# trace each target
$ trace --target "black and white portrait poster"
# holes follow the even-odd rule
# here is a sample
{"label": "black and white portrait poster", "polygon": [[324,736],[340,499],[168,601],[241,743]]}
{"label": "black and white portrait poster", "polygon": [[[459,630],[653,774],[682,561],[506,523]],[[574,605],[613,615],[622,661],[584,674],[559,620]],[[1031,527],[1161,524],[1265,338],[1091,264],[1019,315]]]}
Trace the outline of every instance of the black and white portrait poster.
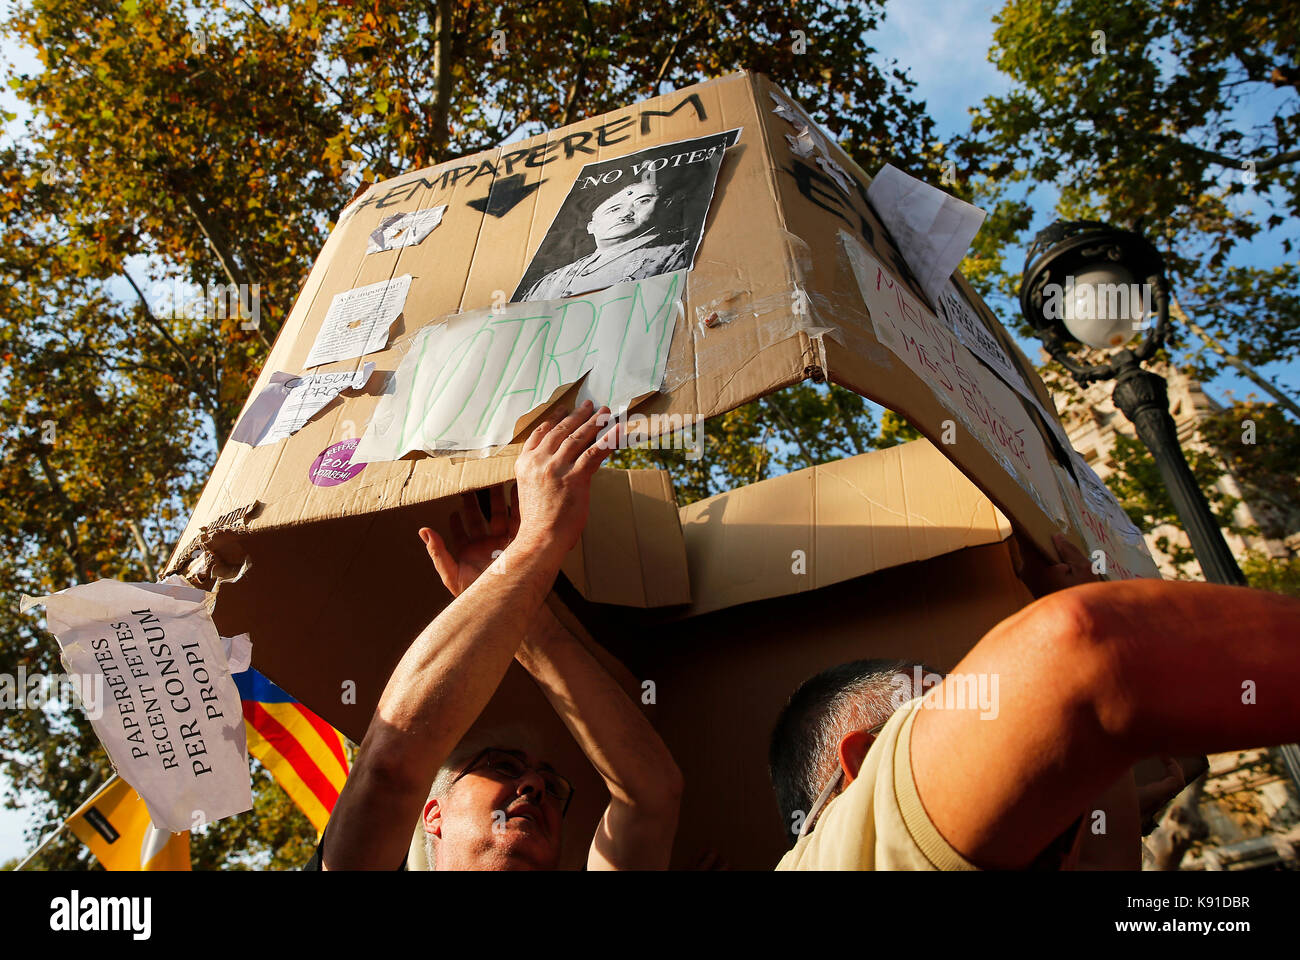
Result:
{"label": "black and white portrait poster", "polygon": [[738,141],[739,129],[655,146],[628,155],[588,164],[582,168],[513,295],[512,302],[560,299],[693,266],[724,152]]}

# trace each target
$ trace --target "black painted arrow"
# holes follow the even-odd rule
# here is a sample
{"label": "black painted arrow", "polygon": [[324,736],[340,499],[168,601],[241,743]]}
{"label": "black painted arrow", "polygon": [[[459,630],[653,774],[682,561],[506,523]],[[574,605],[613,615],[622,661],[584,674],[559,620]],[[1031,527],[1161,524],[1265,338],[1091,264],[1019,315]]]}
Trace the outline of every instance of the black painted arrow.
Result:
{"label": "black painted arrow", "polygon": [[499,218],[503,217],[513,209],[516,205],[536,191],[544,181],[540,180],[530,184],[525,184],[525,175],[518,173],[494,182],[487,196],[467,201],[467,205],[481,212]]}

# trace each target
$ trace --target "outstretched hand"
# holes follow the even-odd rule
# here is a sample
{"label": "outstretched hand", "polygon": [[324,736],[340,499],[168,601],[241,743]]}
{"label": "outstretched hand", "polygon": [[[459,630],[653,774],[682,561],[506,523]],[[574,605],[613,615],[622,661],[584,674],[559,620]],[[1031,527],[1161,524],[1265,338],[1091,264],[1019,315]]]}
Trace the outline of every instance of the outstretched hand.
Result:
{"label": "outstretched hand", "polygon": [[419,534],[444,585],[455,598],[468,588],[509,544],[519,529],[518,511],[509,509],[504,487],[499,486],[491,490],[489,517],[484,518],[474,493],[463,494],[461,509],[452,514],[450,522],[450,547],[436,531],[428,527],[420,528]]}
{"label": "outstretched hand", "polygon": [[535,548],[553,549],[561,557],[577,543],[587,519],[591,478],[617,443],[617,426],[598,441],[599,430],[609,421],[609,409],[602,407],[594,412],[589,400],[558,423],[544,421],[530,435],[515,465],[518,482],[514,506],[508,505],[503,487],[492,489],[489,516],[484,518],[473,493],[465,493],[462,507],[450,517],[450,546],[431,528],[423,527],[418,532],[442,581],[454,597],[465,591],[521,532]]}
{"label": "outstretched hand", "polygon": [[616,446],[621,423],[598,438],[601,429],[609,422],[610,412],[606,406],[594,411],[592,401],[587,401],[558,423],[544,422],[531,433],[516,463],[518,485],[517,500],[520,519],[519,536],[534,549],[555,550],[561,557],[575,546],[587,521],[591,482],[595,472]]}

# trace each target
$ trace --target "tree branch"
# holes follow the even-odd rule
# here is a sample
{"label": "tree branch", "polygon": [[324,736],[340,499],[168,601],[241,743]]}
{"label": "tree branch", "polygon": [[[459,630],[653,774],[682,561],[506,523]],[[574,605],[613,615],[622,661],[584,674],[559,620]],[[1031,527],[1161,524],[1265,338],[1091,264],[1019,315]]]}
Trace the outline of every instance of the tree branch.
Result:
{"label": "tree branch", "polygon": [[686,31],[678,36],[669,50],[651,86],[650,95],[655,96],[660,94],[660,86],[676,55],[682,43],[688,39],[703,23],[709,14],[707,8]]}
{"label": "tree branch", "polygon": [[432,122],[432,154],[428,162],[433,162],[445,152],[450,140],[450,128],[451,68],[452,22],[453,14],[451,0],[436,0],[435,26],[434,67],[436,79],[436,89]]}
{"label": "tree branch", "polygon": [[128,271],[124,267],[123,274],[139,298],[142,306],[149,321],[173,350],[182,364],[193,389],[201,397],[215,428],[218,417],[219,403],[214,393],[200,389],[201,383],[183,349],[157,317],[153,313],[142,291]]}
{"label": "tree branch", "polygon": [[589,2],[584,0],[584,25],[582,51],[579,55],[573,81],[567,94],[565,107],[559,126],[569,125],[574,119],[574,111],[580,95],[585,84],[587,64],[587,59],[590,47],[591,21],[591,11]]}
{"label": "tree branch", "polygon": [[1196,155],[1214,164],[1239,170],[1249,169],[1244,165],[1249,162],[1254,164],[1253,173],[1262,174],[1287,165],[1300,161],[1300,150],[1293,150],[1279,153],[1265,159],[1243,158],[1235,158],[1182,141],[1177,141],[1183,146]]}
{"label": "tree branch", "polygon": [[89,572],[83,568],[81,545],[76,528],[76,509],[66,494],[55,472],[49,462],[46,453],[38,449],[35,456],[56,499],[61,505],[64,523],[64,549],[73,566],[74,574],[74,582],[79,583]]}
{"label": "tree branch", "polygon": [[141,555],[142,563],[146,575],[150,581],[156,580],[155,569],[150,559],[149,551],[138,523],[132,518],[128,520],[128,525]]}
{"label": "tree branch", "polygon": [[801,437],[785,413],[772,396],[763,397],[763,402],[772,408],[783,425],[790,434],[792,440],[799,449],[801,454],[809,467],[815,466],[816,462],[809,454],[802,441]]}
{"label": "tree branch", "polygon": [[830,397],[852,441],[855,454],[860,454],[864,452],[860,434],[855,420],[848,415],[844,409],[833,383],[829,388]]}
{"label": "tree branch", "polygon": [[1226,348],[1201,327],[1190,319],[1176,299],[1170,297],[1170,313],[1193,333],[1197,335],[1207,346],[1227,363],[1273,397],[1280,404],[1300,418],[1300,406],[1291,398],[1276,387],[1237,356],[1228,352]]}

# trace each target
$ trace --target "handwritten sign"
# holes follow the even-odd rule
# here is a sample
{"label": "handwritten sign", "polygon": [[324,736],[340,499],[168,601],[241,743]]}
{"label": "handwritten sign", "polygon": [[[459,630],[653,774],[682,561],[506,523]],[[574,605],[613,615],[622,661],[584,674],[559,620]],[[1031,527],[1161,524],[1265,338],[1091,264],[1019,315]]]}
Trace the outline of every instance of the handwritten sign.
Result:
{"label": "handwritten sign", "polygon": [[1082,458],[1076,455],[1073,459],[1075,471],[1081,480],[1078,484],[1062,467],[1056,467],[1059,483],[1076,527],[1082,534],[1088,550],[1096,563],[1099,551],[1105,565],[1102,575],[1111,580],[1145,577],[1159,579],[1161,575],[1140,531],[1123,510],[1119,503]]}
{"label": "handwritten sign", "polygon": [[388,391],[377,409],[352,459],[367,462],[395,460],[412,451],[479,450],[511,442],[518,419],[551,399],[560,389],[585,377],[577,399],[609,406],[615,417],[660,388],[685,286],[685,271],[678,271],[563,300],[524,302],[468,312],[425,327],[416,333]]}
{"label": "handwritten sign", "polygon": [[1030,495],[1049,517],[1062,522],[1067,517],[1043,439],[1017,396],[982,366],[949,328],[887,271],[855,237],[841,230],[840,236],[868,310],[877,338],[931,389],[937,399]]}
{"label": "handwritten sign", "polygon": [[961,342],[965,346],[997,372],[1007,384],[1015,389],[1017,384],[1024,387],[1023,378],[1000,344],[976,314],[974,309],[951,281],[945,284],[939,299],[940,312]]}
{"label": "handwritten sign", "polygon": [[299,377],[280,371],[272,373],[269,384],[258,396],[232,432],[230,439],[258,446],[268,445],[291,435],[300,429],[344,390],[361,390],[374,370],[374,363],[367,362],[358,370],[321,373]]}
{"label": "handwritten sign", "polygon": [[970,303],[954,284],[947,282],[939,300],[940,311],[961,343],[982,360],[1009,386],[1035,409],[1039,412],[1045,424],[1057,439],[1063,451],[1070,451],[1072,446],[1054,411],[1049,412],[1028,385],[1011,358],[977,315]]}

